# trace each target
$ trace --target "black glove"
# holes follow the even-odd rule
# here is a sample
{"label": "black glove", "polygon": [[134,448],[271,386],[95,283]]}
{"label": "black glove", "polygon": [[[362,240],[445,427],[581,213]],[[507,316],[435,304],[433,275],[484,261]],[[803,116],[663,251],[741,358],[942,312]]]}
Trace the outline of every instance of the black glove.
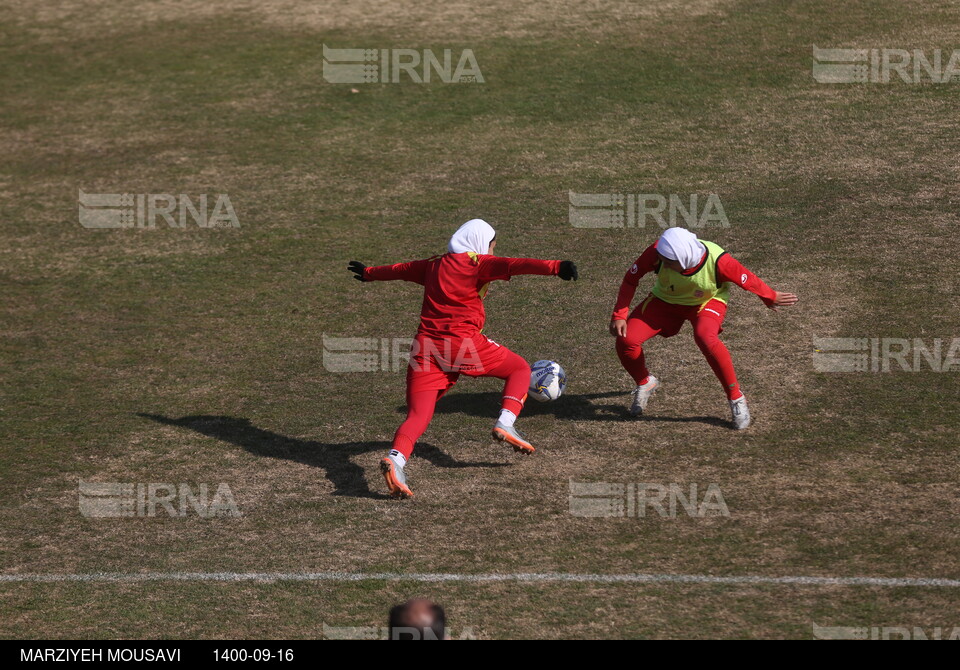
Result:
{"label": "black glove", "polygon": [[576,264],[572,261],[567,260],[560,263],[558,275],[564,281],[572,280],[576,281],[579,275]]}
{"label": "black glove", "polygon": [[355,279],[362,282],[369,281],[368,279],[364,278],[364,271],[367,266],[357,261],[350,261],[348,264],[347,269],[355,273]]}

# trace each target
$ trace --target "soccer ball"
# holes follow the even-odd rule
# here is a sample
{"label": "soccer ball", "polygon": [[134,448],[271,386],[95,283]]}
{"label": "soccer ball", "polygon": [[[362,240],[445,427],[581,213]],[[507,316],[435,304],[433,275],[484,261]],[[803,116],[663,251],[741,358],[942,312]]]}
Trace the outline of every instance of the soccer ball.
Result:
{"label": "soccer ball", "polygon": [[543,402],[552,401],[558,399],[564,391],[566,384],[566,376],[562,367],[556,362],[548,360],[539,360],[531,366],[531,380],[529,390],[529,395],[536,400]]}

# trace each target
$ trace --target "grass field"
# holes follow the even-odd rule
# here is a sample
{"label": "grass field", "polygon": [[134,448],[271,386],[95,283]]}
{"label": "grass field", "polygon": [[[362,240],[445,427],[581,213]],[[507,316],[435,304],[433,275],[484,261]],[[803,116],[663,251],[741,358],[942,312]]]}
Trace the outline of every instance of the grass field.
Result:
{"label": "grass field", "polygon": [[[937,0],[849,2],[732,0],[468,2],[141,2],[137,9],[94,0],[13,0],[0,6],[0,547],[2,575],[166,572],[561,573],[960,578],[957,372],[821,373],[813,369],[814,337],[959,338],[960,83],[822,85],[811,77],[812,47],[952,49],[960,47],[960,3]],[[454,633],[469,627],[476,637],[811,637],[812,626],[960,626],[960,589],[939,587],[550,583],[376,582],[0,583],[0,637],[319,637],[322,626],[382,626],[391,603],[425,594],[445,604]],[[324,369],[322,337],[405,338],[417,329],[419,286],[355,283],[344,269],[348,260],[382,264],[439,254],[457,225],[477,216],[498,228],[498,255],[575,259],[580,282],[528,276],[494,286],[487,299],[487,333],[528,359],[555,358],[570,374],[566,395],[554,404],[530,406],[519,424],[539,448],[524,460],[488,438],[500,394],[496,380],[464,380],[444,399],[408,470],[417,498],[401,503],[388,499],[376,466],[404,413],[404,373],[332,373]],[[756,421],[747,432],[730,430],[724,396],[686,329],[676,338],[651,341],[647,360],[665,385],[641,421],[626,416],[631,382],[618,363],[606,328],[623,272],[661,228],[583,229],[567,221],[569,193],[717,193],[731,224],[703,232],[779,290],[798,293],[801,304],[775,313],[736,288],[723,332]],[[78,509],[78,481],[228,483],[242,515],[238,518],[85,518]],[[77,193],[230,194],[239,228],[91,230],[78,224]],[[339,48],[473,49],[485,83],[330,84],[323,80],[322,44]],[[730,516],[580,519],[569,512],[568,482],[718,484]]]}

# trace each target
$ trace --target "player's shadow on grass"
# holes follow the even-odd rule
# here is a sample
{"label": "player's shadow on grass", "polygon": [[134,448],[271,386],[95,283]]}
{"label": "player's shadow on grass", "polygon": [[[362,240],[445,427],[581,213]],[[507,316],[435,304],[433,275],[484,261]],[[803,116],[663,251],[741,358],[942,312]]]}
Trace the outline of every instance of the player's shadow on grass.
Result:
{"label": "player's shadow on grass", "polygon": [[[380,499],[387,499],[388,495],[372,492],[369,488],[364,469],[352,462],[352,457],[372,451],[386,452],[392,445],[388,442],[352,442],[336,444],[304,440],[293,438],[251,425],[249,419],[224,416],[198,415],[175,418],[146,413],[137,413],[142,417],[167,425],[182,427],[238,446],[256,456],[284,459],[323,469],[326,476],[337,488],[332,495]],[[433,445],[418,442],[415,456],[423,458],[435,466],[447,468],[490,467],[504,467],[509,463],[471,462],[458,461]]]}
{"label": "player's shadow on grass", "polygon": [[[717,417],[703,416],[693,416],[675,417],[650,414],[637,417],[630,416],[628,409],[630,394],[620,391],[576,395],[565,395],[553,402],[543,403],[530,399],[524,405],[523,416],[552,415],[560,419],[600,421],[698,422],[717,426],[730,427],[730,423]],[[436,412],[448,414],[466,414],[472,416],[495,418],[500,408],[502,394],[498,392],[475,392],[473,393],[455,393],[445,396],[437,403]],[[620,398],[615,404],[598,404],[590,401],[609,398]],[[401,406],[398,411],[403,412],[406,408]]]}
{"label": "player's shadow on grass", "polygon": [[[524,405],[523,416],[553,415],[559,418],[578,420],[615,420],[629,417],[627,408],[622,402],[615,404],[595,404],[589,401],[593,399],[623,396],[620,391],[581,395],[565,395],[555,402],[542,403],[529,398]],[[502,394],[498,392],[470,392],[462,393],[454,392],[439,399],[436,408],[436,413],[451,414],[462,414],[495,419],[500,409]],[[405,412],[406,408],[402,406],[396,411]]]}

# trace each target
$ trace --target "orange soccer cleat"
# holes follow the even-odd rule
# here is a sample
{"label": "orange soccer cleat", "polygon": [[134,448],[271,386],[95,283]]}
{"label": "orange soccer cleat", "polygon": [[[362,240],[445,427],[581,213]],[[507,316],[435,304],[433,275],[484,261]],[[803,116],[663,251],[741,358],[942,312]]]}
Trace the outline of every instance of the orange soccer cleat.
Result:
{"label": "orange soccer cleat", "polygon": [[535,453],[535,448],[512,426],[507,426],[498,421],[492,431],[493,437],[499,441],[509,443],[514,449],[517,452],[528,455]]}
{"label": "orange soccer cleat", "polygon": [[398,499],[410,498],[413,497],[413,493],[407,485],[404,470],[391,457],[384,457],[380,463],[380,468],[388,487],[391,496]]}

